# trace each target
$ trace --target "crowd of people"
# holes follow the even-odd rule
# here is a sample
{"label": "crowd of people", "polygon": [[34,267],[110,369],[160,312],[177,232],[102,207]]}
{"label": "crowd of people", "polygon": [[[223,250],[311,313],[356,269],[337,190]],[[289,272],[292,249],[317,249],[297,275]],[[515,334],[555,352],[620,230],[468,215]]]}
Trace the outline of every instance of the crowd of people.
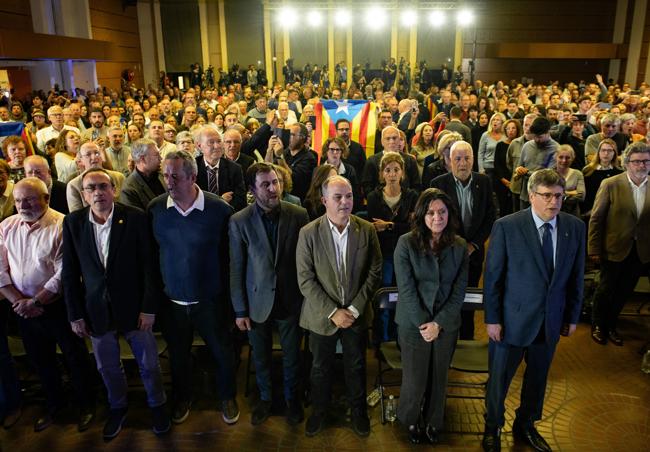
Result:
{"label": "crowd of people", "polygon": [[[509,383],[525,354],[528,368],[513,433],[539,451],[551,449],[533,425],[541,417],[546,379],[559,336],[573,334],[582,308],[585,259],[600,267],[600,282],[593,301],[592,339],[599,344],[624,345],[616,325],[622,306],[650,265],[650,199],[646,186],[650,163],[650,87],[607,84],[597,75],[594,83],[567,84],[469,83],[461,79],[422,91],[416,82],[408,93],[378,79],[349,86],[338,76],[335,84],[305,83],[199,86],[182,91],[170,85],[89,92],[42,91],[0,106],[0,122],[21,121],[34,146],[15,135],[4,138],[0,171],[0,292],[3,296],[0,351],[3,426],[10,428],[21,416],[20,389],[6,341],[7,317],[17,317],[27,353],[37,368],[47,403],[33,425],[36,432],[48,428],[65,405],[54,347],[58,344],[67,362],[79,409],[79,431],[87,430],[96,413],[91,364],[83,339],[89,338],[111,408],[102,433],[108,441],[120,433],[128,411],[127,388],[117,337],[123,335],[134,353],[145,388],[155,434],[162,434],[188,418],[193,403],[191,347],[196,330],[217,364],[216,391],[224,423],[238,422],[236,338],[244,331],[251,346],[259,397],[250,421],[257,426],[271,416],[273,329],[278,329],[283,352],[283,384],[287,423],[299,425],[304,419],[300,345],[305,332],[309,332],[311,413],[304,426],[308,437],[323,429],[332,399],[334,357],[340,340],[352,429],[362,437],[371,432],[366,403],[366,351],[373,296],[381,286],[397,286],[399,295],[394,318],[378,313],[374,340],[398,340],[404,368],[398,416],[413,443],[436,442],[443,425],[447,371],[458,339],[474,339],[474,311],[462,310],[466,287],[478,287],[483,276],[485,322],[491,343],[484,450],[499,450]],[[351,122],[342,118],[335,123],[335,134],[313,150],[314,108],[321,99],[367,99],[378,104],[375,148],[366,150],[351,139]],[[172,382],[169,402],[162,380],[153,328],[160,329],[168,347]]]}

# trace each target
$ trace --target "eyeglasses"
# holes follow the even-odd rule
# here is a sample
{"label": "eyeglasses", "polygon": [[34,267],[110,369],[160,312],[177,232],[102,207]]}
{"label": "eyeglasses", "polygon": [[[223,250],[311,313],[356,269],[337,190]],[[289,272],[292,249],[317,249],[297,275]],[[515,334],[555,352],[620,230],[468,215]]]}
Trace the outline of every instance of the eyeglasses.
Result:
{"label": "eyeglasses", "polygon": [[337,131],[342,132],[349,132],[350,130],[350,128],[338,128]]}
{"label": "eyeglasses", "polygon": [[95,157],[100,156],[101,156],[101,153],[99,152],[89,152],[81,154],[81,157],[88,158],[95,156]]}
{"label": "eyeglasses", "polygon": [[328,151],[334,153],[341,153],[342,151],[342,149],[338,148],[328,148]]}
{"label": "eyeglasses", "polygon": [[563,200],[567,197],[562,193],[552,193],[546,192],[548,193],[533,192],[537,195],[543,198],[546,202],[550,202],[553,199],[557,201],[558,200]]}
{"label": "eyeglasses", "polygon": [[86,193],[91,194],[96,190],[99,191],[104,192],[108,190],[112,187],[112,185],[108,183],[102,183],[98,184],[90,184],[85,187],[83,187],[83,189]]}
{"label": "eyeglasses", "polygon": [[642,160],[629,160],[628,164],[641,165],[647,165],[650,163],[650,159],[644,159]]}

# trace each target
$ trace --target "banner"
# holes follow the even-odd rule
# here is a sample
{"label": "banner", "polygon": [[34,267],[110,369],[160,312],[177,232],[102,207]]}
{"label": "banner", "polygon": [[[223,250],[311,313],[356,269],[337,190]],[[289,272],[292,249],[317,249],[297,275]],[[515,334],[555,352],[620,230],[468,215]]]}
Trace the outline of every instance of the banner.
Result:
{"label": "banner", "polygon": [[[15,135],[20,136],[25,144],[26,155],[29,156],[35,154],[33,145],[31,139],[30,135],[27,131],[24,123],[20,122],[5,122],[0,124],[0,147],[5,137]],[[6,156],[2,155],[2,158],[7,158]],[[0,154],[2,154],[1,150]]]}
{"label": "banner", "polygon": [[346,119],[350,122],[351,128],[350,140],[357,142],[365,149],[366,158],[374,154],[375,140],[377,125],[376,109],[377,105],[373,102],[365,100],[323,100],[315,105],[316,126],[312,138],[312,148],[320,155],[322,146],[328,138],[336,136],[336,122],[341,119]]}

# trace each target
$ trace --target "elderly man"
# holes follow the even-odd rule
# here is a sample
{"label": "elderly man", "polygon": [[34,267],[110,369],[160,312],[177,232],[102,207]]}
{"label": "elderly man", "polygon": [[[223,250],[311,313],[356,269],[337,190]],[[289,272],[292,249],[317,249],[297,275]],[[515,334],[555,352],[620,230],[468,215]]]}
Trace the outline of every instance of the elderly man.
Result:
{"label": "elderly man", "polygon": [[50,126],[42,128],[36,133],[37,145],[38,148],[41,153],[45,154],[45,143],[52,139],[56,139],[63,129],[74,130],[77,134],[81,134],[78,128],[69,126],[64,124],[62,107],[56,105],[51,107],[47,110],[48,118],[51,124]]}
{"label": "elderly man", "polygon": [[[381,159],[385,153],[392,152],[401,152],[400,132],[395,126],[387,126],[382,130],[381,137],[383,150],[367,159],[361,180],[361,184],[366,195],[373,191],[379,184],[379,170]],[[403,180],[404,186],[419,191],[421,187],[420,178],[415,158],[407,154],[402,153],[405,165],[405,176]]]}
{"label": "elderly man", "polygon": [[149,125],[148,132],[149,138],[155,142],[163,160],[168,152],[176,151],[176,145],[165,140],[164,135],[165,130],[163,121],[158,120],[153,120]]}
{"label": "elderly man", "polygon": [[255,161],[252,157],[241,153],[242,141],[242,134],[241,132],[246,130],[242,125],[235,125],[226,130],[223,135],[223,141],[225,152],[225,157],[229,160],[239,165],[242,169],[243,174],[245,175],[247,170]]}
{"label": "elderly man", "polygon": [[108,134],[109,146],[106,150],[106,155],[112,166],[113,170],[123,173],[126,178],[130,173],[128,162],[131,154],[130,148],[124,144],[124,132],[122,128],[118,126],[114,126],[109,129]]}
{"label": "elderly man", "polygon": [[95,403],[91,381],[91,364],[84,342],[73,334],[67,322],[66,309],[61,297],[62,236],[61,229],[64,215],[48,207],[49,194],[45,183],[39,179],[28,177],[15,185],[14,194],[17,214],[0,223],[0,292],[11,304],[19,319],[26,351],[36,365],[46,397],[47,410],[35,420],[34,430],[38,432],[50,426],[66,403],[56,356],[56,345],[58,344],[70,369],[73,385],[81,410],[78,425],[78,431],[85,431],[94,417]]}
{"label": "elderly man", "polygon": [[352,187],[347,179],[337,175],[326,180],[322,187],[322,200],[327,212],[300,230],[296,251],[296,262],[299,286],[304,298],[299,324],[310,332],[310,347],[313,357],[311,372],[311,384],[313,411],[306,424],[305,432],[307,436],[314,436],[321,431],[330,402],[336,344],[340,339],[343,349],[343,364],[345,372],[345,384],[352,413],[352,427],[359,436],[368,436],[370,428],[366,405],[366,367],[365,359],[368,315],[371,311],[371,300],[381,281],[382,258],[378,238],[374,228],[371,224],[352,215],[353,199]]}
{"label": "elderly man", "polygon": [[611,138],[616,142],[619,152],[626,148],[627,142],[625,135],[619,132],[620,120],[617,115],[609,113],[603,116],[600,121],[601,132],[589,135],[585,142],[585,155],[588,162],[592,160],[597,152],[600,142],[606,138]]}
{"label": "elderly man", "polygon": [[125,204],[145,210],[150,202],[156,197],[166,192],[166,186],[160,170],[160,165],[162,160],[156,145],[152,140],[146,139],[141,139],[132,143],[131,154],[135,167],[134,171],[128,176],[124,182],[120,197],[120,201]]}
{"label": "elderly man", "polygon": [[217,380],[216,389],[224,422],[234,424],[239,418],[239,409],[236,400],[235,358],[230,329],[233,323],[230,304],[227,299],[228,289],[228,222],[234,210],[219,196],[204,191],[196,184],[197,167],[195,158],[182,150],[168,153],[163,162],[163,173],[168,193],[155,198],[148,207],[155,239],[158,243],[165,296],[169,299],[162,308],[162,330],[168,345],[172,379],[173,403],[172,422],[183,423],[188,417],[192,401],[191,362],[191,348],[194,329],[198,331],[217,364]]}
{"label": "elderly man", "polygon": [[533,173],[528,181],[528,190],[531,207],[496,221],[491,235],[486,264],[484,288],[485,322],[489,339],[489,360],[490,374],[487,387],[485,432],[482,443],[484,451],[500,451],[500,433],[505,421],[505,401],[511,381],[524,357],[526,362],[520,403],[512,428],[514,439],[527,443],[536,451],[550,452],[550,447],[534,426],[534,422],[541,419],[548,373],[560,335],[569,336],[574,333],[580,314],[583,295],[585,226],[582,221],[571,215],[560,211],[564,194],[564,179],[552,169],[542,169]]}
{"label": "elderly man", "polygon": [[6,158],[11,170],[10,175],[11,180],[15,183],[24,178],[25,177],[24,162],[26,155],[26,148],[25,143],[20,136],[13,135],[5,137],[2,143],[2,148],[4,155]]}
{"label": "elderly man", "polygon": [[639,142],[629,146],[625,152],[623,160],[626,168],[626,172],[604,180],[599,188],[591,213],[589,224],[588,254],[593,261],[600,264],[600,282],[595,294],[592,321],[592,338],[597,344],[605,345],[608,340],[615,345],[623,345],[623,341],[617,331],[618,318],[625,302],[632,294],[640,276],[649,274],[650,266],[650,192],[648,188],[648,175],[650,171],[650,148],[647,144]]}
{"label": "elderly man", "polygon": [[198,170],[197,183],[201,189],[220,196],[237,211],[246,206],[246,191],[243,180],[242,167],[223,156],[224,152],[222,138],[218,131],[212,126],[202,126],[194,135],[197,149],[202,153],[196,160]]}
{"label": "elderly man", "polygon": [[276,114],[278,119],[283,121],[286,127],[290,126],[298,122],[295,112],[290,110],[288,102],[279,102]]}
{"label": "elderly man", "polygon": [[160,296],[160,280],[147,216],[143,211],[114,202],[116,190],[110,175],[103,168],[92,168],[81,174],[84,196],[88,207],[74,212],[66,216],[63,227],[64,244],[62,277],[69,319],[73,330],[78,337],[90,337],[99,372],[107,389],[110,409],[103,431],[104,440],[111,440],[119,434],[126,416],[128,384],[120,360],[119,334],[124,336],[134,354],[146,391],[148,404],[151,409],[154,434],[163,434],[172,427],[165,406],[166,400],[158,357],[157,344],[152,332]]}
{"label": "elderly man", "polygon": [[301,331],[298,323],[303,299],[299,289],[296,274],[296,248],[299,230],[309,222],[306,210],[282,200],[282,189],[276,172],[269,163],[254,163],[247,172],[248,185],[256,202],[232,216],[229,227],[231,265],[230,270],[231,299],[236,317],[236,324],[240,330],[247,331],[253,351],[257,384],[260,394],[260,401],[253,411],[251,421],[253,425],[258,425],[265,421],[271,413],[272,392],[271,375],[273,328],[278,327],[283,354],[284,384],[284,396],[288,407],[287,422],[295,426],[303,420],[303,411],[299,389],[299,372]]}
{"label": "elderly man", "polygon": [[69,211],[66,196],[66,184],[60,181],[52,179],[51,171],[47,159],[38,155],[33,155],[25,158],[24,165],[26,177],[35,177],[43,181],[47,186],[49,193],[49,204],[51,208],[66,215]]}
{"label": "elderly man", "polygon": [[[467,242],[467,247],[469,255],[469,264],[468,287],[478,287],[482,272],[485,253],[485,245],[496,217],[492,186],[488,176],[472,171],[473,163],[473,152],[470,144],[463,141],[457,141],[450,148],[450,160],[451,172],[437,177],[432,181],[431,187],[437,188],[447,193],[456,207],[458,215],[459,233]],[[470,340],[474,338],[474,310],[463,310],[461,314],[462,320],[459,336],[463,340]]]}
{"label": "elderly man", "polygon": [[[81,209],[88,206],[86,199],[83,195],[82,179],[82,175],[78,175],[67,184],[66,192],[66,196],[68,204],[68,208],[70,212]],[[102,156],[97,144],[91,141],[83,144],[79,151],[79,155],[80,161],[85,170],[102,168]],[[117,196],[119,197],[125,177],[122,173],[111,170],[106,170],[112,179],[116,189]]]}

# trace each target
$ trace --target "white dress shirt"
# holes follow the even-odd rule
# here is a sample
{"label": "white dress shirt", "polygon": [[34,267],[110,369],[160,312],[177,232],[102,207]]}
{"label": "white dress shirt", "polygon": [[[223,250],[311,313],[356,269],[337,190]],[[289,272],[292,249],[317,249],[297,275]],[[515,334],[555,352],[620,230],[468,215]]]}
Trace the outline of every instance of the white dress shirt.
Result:
{"label": "white dress shirt", "polygon": [[109,252],[110,240],[110,233],[112,224],[114,209],[113,205],[111,212],[106,221],[102,224],[96,221],[93,214],[92,209],[89,209],[89,220],[92,225],[93,223],[94,236],[98,254],[102,264],[105,269]]}

